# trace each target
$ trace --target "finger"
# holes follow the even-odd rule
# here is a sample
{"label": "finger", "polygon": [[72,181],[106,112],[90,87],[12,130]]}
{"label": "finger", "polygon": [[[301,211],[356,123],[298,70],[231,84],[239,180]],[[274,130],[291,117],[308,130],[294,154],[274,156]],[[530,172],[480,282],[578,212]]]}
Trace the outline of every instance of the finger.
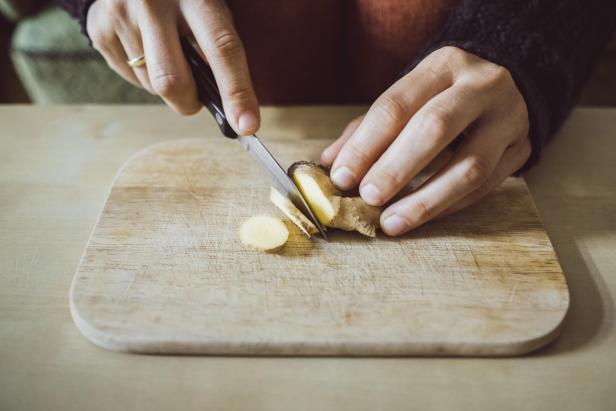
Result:
{"label": "finger", "polygon": [[127,58],[122,45],[120,41],[116,35],[112,35],[106,42],[105,47],[97,47],[97,49],[103,57],[109,67],[122,77],[122,78],[136,87],[142,88],[141,84],[132,69],[126,63]]}
{"label": "finger", "polygon": [[329,168],[330,168],[335,159],[343,145],[344,145],[355,131],[365,116],[366,115],[362,115],[357,117],[347,124],[340,137],[332,144],[326,148],[323,152],[321,156],[321,164]]}
{"label": "finger", "polygon": [[243,45],[234,27],[228,11],[221,1],[203,1],[201,2],[181,2],[182,12],[199,45],[203,50],[208,59],[220,90],[227,119],[235,131],[242,135],[254,134],[259,128],[260,119],[257,99],[253,89]]}
{"label": "finger", "polygon": [[[118,36],[128,60],[144,55],[141,34],[136,28],[126,28],[118,31]],[[131,68],[125,61],[124,63],[130,68],[138,79],[143,88],[153,95],[157,95],[150,83],[147,71],[147,65]]]}
{"label": "finger", "polygon": [[427,65],[429,61],[424,61],[411,72],[398,81],[379,97],[371,107],[360,125],[340,151],[333,164],[331,176],[332,180],[339,188],[347,190],[357,185],[372,165],[393,141],[411,117],[430,99],[451,85],[453,74],[445,67],[434,69]]}
{"label": "finger", "polygon": [[498,138],[503,128],[502,122],[496,119],[486,124],[481,124],[469,134],[455,153],[453,158],[449,164],[415,192],[387,208],[381,217],[381,222],[384,232],[390,235],[398,235],[417,227],[438,215],[443,211],[483,185],[490,177],[508,145],[516,139],[518,133],[507,130],[508,135]]}
{"label": "finger", "polygon": [[367,203],[374,205],[382,205],[393,197],[416,175],[423,169],[461,133],[473,123],[482,113],[485,109],[486,104],[477,98],[477,94],[473,88],[463,85],[456,84],[435,97],[422,107],[401,132],[397,139],[392,143],[365,176],[360,185],[360,194]]}
{"label": "finger", "polygon": [[182,114],[193,114],[199,111],[201,107],[197,96],[196,85],[181,48],[178,31],[175,20],[175,16],[169,14],[161,16],[150,13],[144,13],[141,18],[140,25],[142,29],[142,37],[148,77],[153,89],[171,108]]}
{"label": "finger", "polygon": [[87,25],[87,33],[91,41],[94,48],[101,54],[108,66],[112,68],[117,73],[127,81],[136,86],[141,87],[140,83],[130,68],[126,63],[126,56],[122,45],[116,33],[116,30],[109,24],[99,18],[95,18],[98,12],[100,4],[97,3],[92,5],[88,14]]}
{"label": "finger", "polygon": [[514,145],[507,148],[493,172],[487,180],[477,189],[472,192],[456,203],[446,209],[438,215],[435,219],[439,219],[457,212],[474,204],[486,196],[502,183],[505,179],[511,176],[521,168],[527,160],[531,152],[530,140],[526,139],[522,142]]}

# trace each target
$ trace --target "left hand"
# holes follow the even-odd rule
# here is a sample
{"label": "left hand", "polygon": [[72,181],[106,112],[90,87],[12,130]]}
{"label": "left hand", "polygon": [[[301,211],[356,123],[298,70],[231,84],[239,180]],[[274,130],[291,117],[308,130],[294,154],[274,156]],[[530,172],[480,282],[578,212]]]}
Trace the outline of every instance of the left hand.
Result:
{"label": "left hand", "polygon": [[448,163],[416,191],[389,206],[381,216],[382,230],[389,235],[400,235],[434,218],[457,211],[476,202],[523,166],[531,152],[528,114],[525,102],[507,69],[455,47],[443,47],[425,58],[417,67],[394,84],[379,97],[366,114],[350,123],[340,138],[323,152],[321,162],[331,168],[331,179],[340,189],[347,190],[359,185],[360,195],[370,205],[383,205],[402,189],[461,133],[465,131],[465,137]]}

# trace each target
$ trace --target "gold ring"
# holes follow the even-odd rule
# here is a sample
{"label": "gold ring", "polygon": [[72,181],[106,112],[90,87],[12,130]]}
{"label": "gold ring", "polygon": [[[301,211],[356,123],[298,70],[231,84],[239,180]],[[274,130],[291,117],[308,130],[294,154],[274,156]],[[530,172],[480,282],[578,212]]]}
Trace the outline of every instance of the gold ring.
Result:
{"label": "gold ring", "polygon": [[145,64],[145,56],[143,55],[127,60],[127,64],[132,67],[139,67]]}

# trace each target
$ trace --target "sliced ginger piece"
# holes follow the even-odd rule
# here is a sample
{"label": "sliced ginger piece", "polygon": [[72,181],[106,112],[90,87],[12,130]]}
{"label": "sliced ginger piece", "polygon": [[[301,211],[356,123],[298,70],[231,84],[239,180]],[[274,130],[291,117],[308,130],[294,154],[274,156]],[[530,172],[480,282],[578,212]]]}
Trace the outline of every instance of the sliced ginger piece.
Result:
{"label": "sliced ginger piece", "polygon": [[309,238],[310,238],[312,234],[318,233],[318,229],[311,220],[306,217],[290,200],[273,187],[271,187],[270,194],[270,199],[289,219],[293,223]]}
{"label": "sliced ginger piece", "polygon": [[310,206],[319,222],[324,225],[329,225],[338,212],[337,204],[331,202],[331,198],[338,194],[329,180],[328,176],[304,167],[297,167],[292,177],[305,199]]}
{"label": "sliced ginger piece", "polygon": [[289,237],[289,232],[287,226],[280,219],[267,215],[252,216],[243,222],[239,230],[239,237],[241,242],[247,246],[260,251],[270,252],[274,252],[280,249],[287,241]]}
{"label": "sliced ginger piece", "polygon": [[336,201],[332,201],[332,198],[340,195],[340,193],[333,184],[324,169],[311,162],[300,161],[295,163],[290,167],[288,172],[314,213],[319,222],[328,227],[338,213],[340,203]]}
{"label": "sliced ginger piece", "polygon": [[366,204],[359,196],[347,196],[335,187],[331,181],[325,169],[311,162],[296,162],[289,169],[289,174],[308,203],[319,222],[325,226],[350,231],[357,231],[367,236],[376,237],[376,229],[380,227],[379,219],[383,208]]}

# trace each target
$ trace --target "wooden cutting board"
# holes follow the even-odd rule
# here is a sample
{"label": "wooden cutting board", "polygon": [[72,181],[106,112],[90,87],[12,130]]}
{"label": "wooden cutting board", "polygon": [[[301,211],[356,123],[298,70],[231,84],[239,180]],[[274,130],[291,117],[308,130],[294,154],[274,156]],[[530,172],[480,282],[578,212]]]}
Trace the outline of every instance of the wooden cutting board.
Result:
{"label": "wooden cutting board", "polygon": [[[270,181],[236,142],[216,137],[175,141],[147,148],[130,159],[119,172],[105,206],[88,243],[74,279],[70,295],[71,312],[78,328],[92,342],[108,349],[147,353],[280,355],[514,355],[529,352],[552,341],[557,336],[570,302],[565,279],[523,180],[508,179],[501,188],[473,208],[418,229],[403,238],[393,239],[381,235],[373,240],[352,233],[332,232],[328,243],[303,237],[297,230],[292,230],[290,241],[278,255],[247,250],[238,240],[237,229],[244,218],[261,213],[279,214],[268,200]],[[292,141],[266,141],[279,159],[316,158],[327,142],[318,140]]]}

